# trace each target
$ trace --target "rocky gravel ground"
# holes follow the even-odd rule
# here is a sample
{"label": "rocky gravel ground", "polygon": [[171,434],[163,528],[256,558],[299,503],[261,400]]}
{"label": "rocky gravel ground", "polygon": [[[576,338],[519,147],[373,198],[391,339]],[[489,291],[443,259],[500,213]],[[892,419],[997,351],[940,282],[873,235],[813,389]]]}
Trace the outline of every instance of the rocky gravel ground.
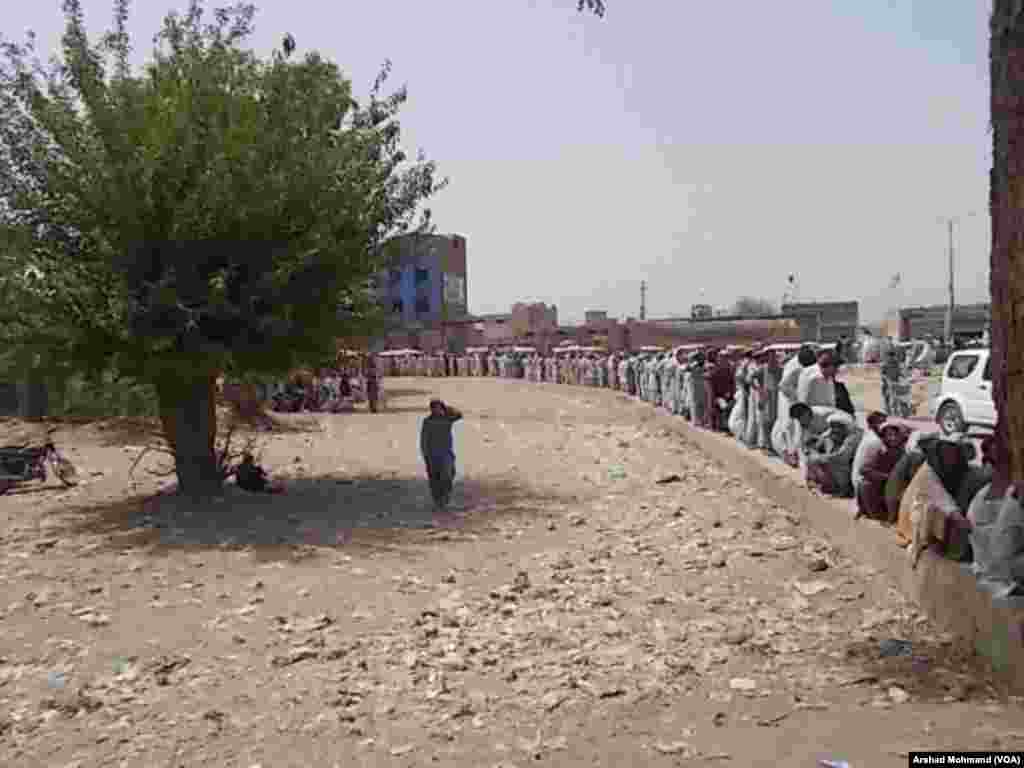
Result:
{"label": "rocky gravel ground", "polygon": [[[817,766],[819,759],[846,760],[853,767],[905,766],[911,749],[1024,749],[1024,710],[968,655],[897,594],[887,580],[816,536],[805,521],[755,493],[663,426],[650,409],[611,392],[504,381],[387,379],[388,412],[323,416],[314,428],[267,437],[262,462],[289,485],[285,496],[254,497],[232,490],[224,502],[198,511],[154,494],[160,485],[145,473],[128,476],[140,444],[122,430],[77,427],[57,435],[87,481],[75,490],[26,487],[0,500],[0,766],[516,766],[727,765]],[[435,519],[418,463],[418,422],[434,394],[462,407],[467,419],[456,428],[460,475],[453,514]]]}

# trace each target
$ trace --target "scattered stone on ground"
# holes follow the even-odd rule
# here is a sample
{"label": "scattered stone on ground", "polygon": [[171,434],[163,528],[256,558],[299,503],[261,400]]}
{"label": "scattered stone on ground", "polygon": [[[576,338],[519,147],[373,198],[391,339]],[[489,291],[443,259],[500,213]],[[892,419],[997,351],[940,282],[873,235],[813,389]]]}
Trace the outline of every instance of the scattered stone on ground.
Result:
{"label": "scattered stone on ground", "polygon": [[[90,481],[77,489],[20,491],[0,499],[0,764],[14,766],[126,765],[410,766],[759,764],[814,765],[825,755],[841,755],[850,765],[901,766],[914,749],[1023,749],[1021,702],[1002,695],[981,664],[901,597],[885,577],[838,553],[797,516],[745,488],[740,478],[680,440],[652,410],[607,392],[500,381],[387,379],[389,412],[320,416],[320,431],[268,435],[260,461],[278,477],[299,458],[305,471],[287,477],[287,494],[263,497],[229,492],[224,503],[197,510],[170,496],[154,498],[160,479],[126,477],[132,460],[111,432],[79,427],[57,436]],[[466,420],[457,429],[458,481],[450,516],[434,518],[416,447],[418,420],[435,394],[465,410]]]}

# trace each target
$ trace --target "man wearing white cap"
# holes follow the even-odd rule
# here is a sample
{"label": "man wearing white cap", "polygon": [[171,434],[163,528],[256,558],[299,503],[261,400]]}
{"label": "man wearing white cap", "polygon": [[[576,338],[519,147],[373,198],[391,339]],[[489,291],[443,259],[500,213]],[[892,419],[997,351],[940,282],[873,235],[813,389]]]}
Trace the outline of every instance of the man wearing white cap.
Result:
{"label": "man wearing white cap", "polygon": [[802,479],[806,483],[810,481],[808,458],[810,454],[820,452],[820,444],[830,430],[828,418],[831,414],[836,413],[836,409],[822,406],[811,407],[800,401],[790,407],[790,421],[792,429],[787,432],[787,453],[795,453],[795,465],[799,467]]}

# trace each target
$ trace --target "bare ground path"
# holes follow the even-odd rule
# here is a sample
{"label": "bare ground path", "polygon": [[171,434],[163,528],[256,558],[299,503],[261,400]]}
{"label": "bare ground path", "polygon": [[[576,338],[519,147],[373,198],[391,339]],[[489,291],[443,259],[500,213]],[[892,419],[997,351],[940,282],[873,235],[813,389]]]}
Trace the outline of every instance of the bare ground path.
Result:
{"label": "bare ground path", "polygon": [[[905,753],[916,748],[1024,748],[1024,710],[987,681],[981,668],[940,635],[877,574],[850,559],[658,424],[650,409],[610,392],[504,381],[387,379],[388,412],[322,417],[323,432],[275,436],[264,450],[265,464],[289,478],[289,494],[271,499],[239,496],[192,515],[168,501],[140,503],[157,486],[148,479],[133,489],[126,475],[136,451],[86,429],[63,436],[90,482],[70,492],[51,490],[0,497],[0,765],[7,766],[512,766],[732,765],[813,766],[821,756],[848,760],[853,767],[906,766]],[[456,429],[460,476],[452,519],[432,521],[417,450],[417,423],[435,393],[464,409],[467,419]],[[881,658],[880,643],[889,638],[911,640],[910,654]]]}

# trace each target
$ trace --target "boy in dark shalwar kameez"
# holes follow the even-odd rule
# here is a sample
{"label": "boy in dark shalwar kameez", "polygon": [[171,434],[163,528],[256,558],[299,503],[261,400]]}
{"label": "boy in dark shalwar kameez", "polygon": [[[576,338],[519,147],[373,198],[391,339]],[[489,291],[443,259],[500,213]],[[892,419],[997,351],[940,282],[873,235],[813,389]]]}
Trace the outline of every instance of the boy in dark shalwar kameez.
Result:
{"label": "boy in dark shalwar kameez", "polygon": [[422,422],[420,443],[421,451],[425,464],[433,500],[438,511],[445,511],[449,502],[455,475],[455,459],[452,430],[453,425],[462,418],[461,412],[440,400],[436,399],[430,402],[430,414]]}

